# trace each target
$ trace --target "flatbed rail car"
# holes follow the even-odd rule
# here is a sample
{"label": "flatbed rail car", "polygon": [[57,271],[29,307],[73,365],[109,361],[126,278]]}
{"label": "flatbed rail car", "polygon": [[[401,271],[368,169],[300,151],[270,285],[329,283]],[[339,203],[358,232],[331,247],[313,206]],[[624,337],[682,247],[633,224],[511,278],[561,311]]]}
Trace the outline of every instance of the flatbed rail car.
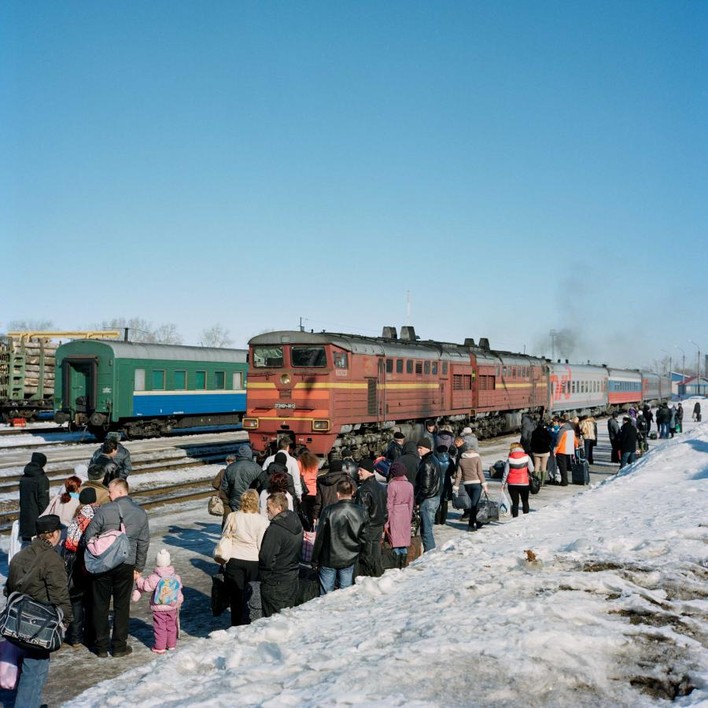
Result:
{"label": "flatbed rail car", "polygon": [[56,423],[68,422],[75,428],[85,427],[101,439],[110,431],[120,431],[128,438],[161,436],[177,429],[201,426],[240,425],[246,403],[247,350],[106,341],[74,341],[61,346],[57,351]]}

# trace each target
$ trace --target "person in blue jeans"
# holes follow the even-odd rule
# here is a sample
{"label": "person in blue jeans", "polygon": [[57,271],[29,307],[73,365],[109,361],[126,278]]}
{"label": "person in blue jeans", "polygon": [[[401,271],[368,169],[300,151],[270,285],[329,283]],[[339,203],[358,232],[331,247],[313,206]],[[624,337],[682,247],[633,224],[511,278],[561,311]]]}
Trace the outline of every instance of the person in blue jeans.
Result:
{"label": "person in blue jeans", "polygon": [[352,499],[355,489],[351,479],[346,478],[339,481],[336,488],[337,502],[324,508],[319,518],[317,533],[312,556],[312,564],[318,566],[318,576],[321,595],[352,585],[355,565],[360,553],[367,543],[368,515],[364,508],[355,503]]}
{"label": "person in blue jeans", "polygon": [[421,535],[424,553],[436,547],[433,531],[434,522],[443,489],[442,474],[439,463],[432,451],[432,443],[428,437],[422,437],[417,444],[419,454],[421,458],[418,469],[415,485],[415,503],[419,506],[421,523]]}

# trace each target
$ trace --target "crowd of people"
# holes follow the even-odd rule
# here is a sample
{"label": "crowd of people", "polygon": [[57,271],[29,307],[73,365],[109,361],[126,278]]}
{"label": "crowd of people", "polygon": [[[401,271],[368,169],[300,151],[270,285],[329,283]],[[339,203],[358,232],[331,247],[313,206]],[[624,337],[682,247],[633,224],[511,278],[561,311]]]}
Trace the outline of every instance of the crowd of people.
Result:
{"label": "crowd of people", "polygon": [[[404,568],[412,558],[436,548],[435,525],[446,524],[448,505],[455,495],[467,495],[463,518],[470,533],[480,530],[479,507],[488,487],[476,436],[467,427],[456,436],[451,427],[429,420],[420,436],[410,441],[397,429],[380,457],[333,459],[324,471],[318,458],[305,448],[294,451],[288,439],[281,440],[277,450],[259,465],[248,444],[241,444],[212,482],[222,506],[222,533],[214,555],[223,576],[233,627],[251,622],[254,588],[259,590],[259,616],[268,617],[305,599],[351,586],[356,576],[381,576],[386,568]],[[62,491],[50,500],[45,454],[34,452],[20,482],[19,552],[11,559],[5,594],[20,591],[62,609],[68,647],[88,646],[99,658],[127,656],[133,651],[127,640],[131,601],[148,594],[153,617],[154,644],[151,651],[161,655],[176,648],[179,635],[179,612],[183,602],[182,583],[165,548],[157,552],[153,571],[144,576],[150,543],[148,514],[129,497],[130,453],[113,434],[96,451],[86,469],[86,481],[76,474],[66,478]],[[598,438],[596,420],[591,416],[580,418],[555,417],[548,421],[523,415],[520,440],[512,444],[503,467],[501,483],[510,498],[512,516],[528,513],[531,477],[537,477],[540,484],[568,485],[570,468],[579,457],[591,463]],[[655,419],[658,438],[670,437],[681,430],[683,409],[662,404],[654,417],[648,405],[640,411],[630,408],[620,424],[616,412],[607,421],[613,460],[622,467],[633,462]],[[23,650],[17,654],[22,666],[17,685],[17,705],[39,706],[48,671],[49,652]],[[92,540],[122,533],[127,537],[127,550],[118,564],[95,573],[87,569],[86,556]],[[309,545],[311,554],[303,565],[303,550]]]}

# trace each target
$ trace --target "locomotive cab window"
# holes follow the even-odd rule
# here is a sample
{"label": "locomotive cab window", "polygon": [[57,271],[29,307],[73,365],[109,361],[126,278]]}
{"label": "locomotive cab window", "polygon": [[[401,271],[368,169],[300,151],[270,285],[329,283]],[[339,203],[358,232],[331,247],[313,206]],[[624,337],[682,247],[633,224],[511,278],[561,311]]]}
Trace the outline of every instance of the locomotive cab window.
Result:
{"label": "locomotive cab window", "polygon": [[437,376],[438,372],[438,364],[437,362],[433,362],[432,365],[432,375]]}
{"label": "locomotive cab window", "polygon": [[348,369],[348,356],[347,352],[336,352],[336,350],[333,354],[333,363],[335,368],[340,369]]}
{"label": "locomotive cab window", "polygon": [[403,373],[403,360],[401,359],[397,359],[396,362],[396,373],[400,374]]}
{"label": "locomotive cab window", "polygon": [[422,362],[418,361],[416,362],[415,363],[415,373],[418,375],[422,375],[423,371],[423,367]]}
{"label": "locomotive cab window", "polygon": [[393,360],[391,359],[386,359],[386,373],[393,373]]}
{"label": "locomotive cab window", "polygon": [[215,371],[215,390],[225,390],[225,371]]}
{"label": "locomotive cab window", "polygon": [[325,348],[322,346],[293,346],[291,350],[291,361],[293,367],[303,367],[310,368],[317,367],[321,368],[327,365]]}
{"label": "locomotive cab window", "polygon": [[444,376],[448,374],[448,362],[446,361],[442,363],[442,375]]}
{"label": "locomotive cab window", "polygon": [[165,390],[165,370],[152,370],[152,390]]}
{"label": "locomotive cab window", "polygon": [[186,380],[187,374],[185,370],[176,370],[174,373],[174,390],[186,390]]}
{"label": "locomotive cab window", "polygon": [[425,362],[424,363],[424,374],[426,375],[430,374],[430,363],[431,362],[427,361]]}
{"label": "locomotive cab window", "polygon": [[411,360],[406,360],[406,373],[408,374],[412,374],[413,372],[413,361]]}
{"label": "locomotive cab window", "polygon": [[283,349],[279,346],[272,346],[254,347],[253,352],[253,366],[256,368],[282,368],[284,363],[283,356]]}

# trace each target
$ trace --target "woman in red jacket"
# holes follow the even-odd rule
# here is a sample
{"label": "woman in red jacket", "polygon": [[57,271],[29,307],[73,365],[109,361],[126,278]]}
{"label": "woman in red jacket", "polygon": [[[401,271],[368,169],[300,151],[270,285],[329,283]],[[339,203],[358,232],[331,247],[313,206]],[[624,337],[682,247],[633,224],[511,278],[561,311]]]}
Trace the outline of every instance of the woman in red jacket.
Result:
{"label": "woman in red jacket", "polygon": [[529,513],[529,474],[533,472],[534,468],[532,460],[526,453],[520,443],[511,443],[509,455],[505,465],[501,489],[508,488],[512,503],[511,511],[514,518],[518,516],[519,500],[521,498],[523,514]]}

